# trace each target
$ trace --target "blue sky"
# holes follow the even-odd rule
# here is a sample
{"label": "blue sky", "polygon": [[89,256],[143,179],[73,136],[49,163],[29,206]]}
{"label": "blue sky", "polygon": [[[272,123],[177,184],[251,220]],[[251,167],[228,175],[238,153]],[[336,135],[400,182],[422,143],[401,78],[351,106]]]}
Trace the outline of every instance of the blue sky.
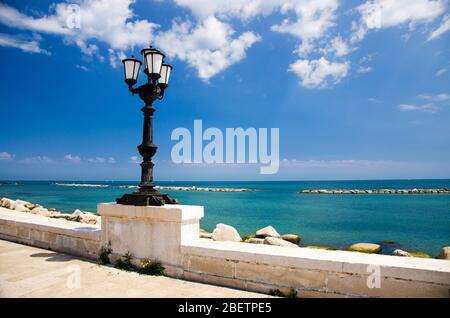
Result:
{"label": "blue sky", "polygon": [[[379,1],[241,0],[229,1],[183,0],[163,1],[141,0],[85,0],[68,2],[42,1],[5,1],[0,4],[0,49],[1,65],[0,106],[2,121],[0,128],[0,179],[131,180],[139,179],[140,170],[135,160],[142,130],[141,100],[130,95],[123,81],[121,58],[135,54],[150,43],[162,49],[174,68],[169,88],[163,101],[155,103],[155,142],[158,146],[155,174],[157,180],[293,180],[411,178],[450,178],[450,1],[413,0]],[[280,171],[274,175],[260,175],[258,165],[243,164],[225,165],[176,165],[171,162],[170,151],[175,142],[170,140],[171,131],[179,126],[193,129],[194,119],[201,119],[205,128],[249,127],[280,128]],[[77,20],[72,19],[71,4],[79,4],[80,28],[71,28]]]}

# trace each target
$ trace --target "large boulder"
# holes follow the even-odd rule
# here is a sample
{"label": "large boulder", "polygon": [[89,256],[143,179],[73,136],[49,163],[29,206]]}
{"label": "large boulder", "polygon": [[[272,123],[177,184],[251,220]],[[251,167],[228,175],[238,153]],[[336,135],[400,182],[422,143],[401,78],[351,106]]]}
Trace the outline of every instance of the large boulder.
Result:
{"label": "large boulder", "polygon": [[82,212],[78,209],[76,209],[70,216],[69,220],[71,221],[80,222],[81,222],[81,221],[83,217],[83,212]]}
{"label": "large boulder", "polygon": [[357,243],[352,245],[347,249],[350,251],[360,252],[367,253],[377,253],[381,252],[382,249],[380,245],[371,243]]}
{"label": "large boulder", "polygon": [[36,207],[30,211],[33,214],[41,215],[46,217],[50,217],[52,213],[53,212],[47,211],[49,210],[43,207],[39,206],[37,207]]}
{"label": "large boulder", "polygon": [[84,212],[82,217],[81,219],[81,223],[91,224],[93,225],[102,223],[101,222],[101,216],[95,214],[90,212]]}
{"label": "large boulder", "polygon": [[31,210],[35,209],[33,208],[41,207],[41,205],[32,203],[27,203],[29,204],[25,204],[25,208],[26,207]]}
{"label": "large boulder", "polygon": [[443,259],[450,260],[450,246],[446,246],[448,247],[443,247],[437,257],[439,259]]}
{"label": "large boulder", "polygon": [[212,239],[212,233],[211,233],[204,231],[202,232],[201,230],[200,234],[200,238]]}
{"label": "large boulder", "polygon": [[245,241],[251,238],[256,238],[256,235],[254,234],[250,234],[242,236],[242,240]]}
{"label": "large boulder", "polygon": [[298,247],[298,245],[292,243],[279,238],[278,238],[267,236],[264,240],[264,244],[279,246],[286,247]]}
{"label": "large boulder", "polygon": [[20,212],[30,212],[30,209],[29,209],[24,205],[20,203],[17,203],[17,200],[16,203],[14,206],[14,210]]}
{"label": "large boulder", "polygon": [[261,238],[247,238],[249,239],[245,240],[245,243],[260,244],[264,244],[264,242],[265,240]]}
{"label": "large boulder", "polygon": [[397,249],[393,251],[392,255],[396,256],[411,257],[411,254],[409,252],[399,249]]}
{"label": "large boulder", "polygon": [[276,231],[274,227],[270,226],[268,226],[256,231],[256,237],[259,238],[272,237],[279,238],[280,236],[280,234]]}
{"label": "large boulder", "polygon": [[426,258],[431,258],[431,256],[424,252],[420,251],[410,251],[409,253],[411,257]]}
{"label": "large boulder", "polygon": [[217,224],[212,234],[212,239],[215,241],[229,241],[240,242],[241,238],[239,234],[235,228],[229,225],[223,224]]}
{"label": "large boulder", "polygon": [[0,206],[8,209],[12,209],[12,211],[15,207],[16,202],[15,201],[8,198],[2,198],[0,201]]}
{"label": "large boulder", "polygon": [[50,218],[63,219],[70,221],[72,220],[72,216],[71,214],[67,214],[58,212],[48,211],[51,213]]}
{"label": "large boulder", "polygon": [[212,239],[212,233],[209,232],[201,228],[199,230],[199,237],[202,238]]}
{"label": "large boulder", "polygon": [[95,225],[96,224],[100,224],[101,222],[101,218],[100,216],[90,212],[83,212],[78,209],[76,209],[73,213],[67,216],[63,214],[59,216],[54,216],[57,218],[64,218],[70,221],[78,222],[82,223]]}
{"label": "large boulder", "polygon": [[285,234],[280,237],[284,240],[287,241],[288,241],[294,244],[299,244],[301,239],[298,235],[292,234]]}
{"label": "large boulder", "polygon": [[[36,207],[40,205],[37,204],[34,204],[27,201],[21,200],[17,200],[15,201],[16,205],[14,209],[18,211],[27,212],[29,212]],[[25,207],[25,209],[22,208]]]}
{"label": "large boulder", "polygon": [[16,200],[16,204],[19,204],[25,206],[29,206],[33,205],[33,204],[27,201],[21,200]]}

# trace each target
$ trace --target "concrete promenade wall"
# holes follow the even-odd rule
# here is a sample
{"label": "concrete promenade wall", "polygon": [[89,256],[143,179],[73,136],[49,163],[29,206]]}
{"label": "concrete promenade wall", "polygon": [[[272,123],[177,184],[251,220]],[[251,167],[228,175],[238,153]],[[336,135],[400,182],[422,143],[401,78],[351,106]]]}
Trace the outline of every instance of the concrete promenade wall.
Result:
{"label": "concrete promenade wall", "polygon": [[167,269],[168,275],[185,279],[267,293],[272,289],[279,289],[286,293],[292,288],[298,292],[300,297],[449,297],[450,281],[450,261],[442,260],[367,254],[355,252],[320,250],[316,249],[284,247],[234,242],[219,242],[199,238],[199,222],[203,215],[203,206],[169,205],[158,207],[138,207],[113,204],[98,204],[98,210],[102,217],[102,244],[109,244],[115,254],[122,255],[128,251],[136,258],[136,264],[141,258],[158,259]]}
{"label": "concrete promenade wall", "polygon": [[287,294],[292,287],[297,291],[299,297],[449,297],[450,281],[450,260],[441,260],[368,254],[343,251],[330,251],[306,248],[277,247],[268,245],[230,242],[217,242],[206,239],[200,239],[195,243],[190,243],[182,246],[184,275],[186,279],[267,293],[272,289],[278,289]]}
{"label": "concrete promenade wall", "polygon": [[4,208],[0,208],[0,239],[21,243],[29,245],[66,253],[89,259],[96,259],[98,251],[101,245],[101,227],[63,220],[52,219],[44,216],[10,210]]}
{"label": "concrete promenade wall", "polygon": [[219,242],[199,238],[199,222],[203,215],[203,207],[199,206],[167,205],[163,207],[136,207],[111,204],[99,204],[99,212],[102,217],[102,229],[95,226],[60,220],[0,208],[0,238],[94,259],[101,246],[109,245],[113,250],[112,261],[130,251],[137,265],[144,258],[161,261],[166,268],[166,275],[183,279],[267,293],[272,289],[278,289],[286,293],[292,288],[297,291],[299,297],[449,297],[450,281],[450,261],[444,260],[378,255],[341,251],[331,251],[303,248],[282,247],[247,243],[227,242]]}

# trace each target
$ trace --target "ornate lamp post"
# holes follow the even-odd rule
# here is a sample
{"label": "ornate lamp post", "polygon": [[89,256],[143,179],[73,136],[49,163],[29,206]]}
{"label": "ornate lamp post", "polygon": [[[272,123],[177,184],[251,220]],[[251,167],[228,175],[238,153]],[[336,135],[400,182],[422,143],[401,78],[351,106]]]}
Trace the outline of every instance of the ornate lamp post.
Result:
{"label": "ornate lamp post", "polygon": [[128,86],[129,90],[133,95],[138,94],[145,104],[141,110],[144,114],[144,118],[143,137],[142,142],[138,147],[139,152],[143,158],[141,165],[141,181],[138,191],[126,194],[115,200],[118,204],[142,206],[160,206],[166,204],[175,204],[179,202],[166,194],[163,194],[157,191],[153,182],[153,169],[154,165],[152,159],[157,150],[157,146],[153,142],[153,114],[156,110],[153,106],[153,101],[163,99],[165,89],[168,87],[168,82],[172,66],[164,63],[164,54],[151,47],[141,50],[144,61],[144,71],[148,79],[147,83],[136,88],[132,87],[137,83],[141,62],[133,57],[132,58],[123,59],[125,80]]}

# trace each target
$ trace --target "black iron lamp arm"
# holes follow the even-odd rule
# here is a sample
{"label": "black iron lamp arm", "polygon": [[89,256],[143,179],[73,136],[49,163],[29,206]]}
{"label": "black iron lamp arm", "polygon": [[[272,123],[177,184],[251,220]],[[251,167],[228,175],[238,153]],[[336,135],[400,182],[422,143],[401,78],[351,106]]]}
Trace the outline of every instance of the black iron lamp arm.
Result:
{"label": "black iron lamp arm", "polygon": [[148,83],[141,85],[137,87],[132,87],[137,83],[128,83],[128,88],[132,95],[137,95],[147,104],[151,105],[153,101],[163,99],[165,90],[168,86],[163,84],[159,84],[155,81],[150,80]]}
{"label": "black iron lamp arm", "polygon": [[163,99],[166,86],[160,85],[159,84],[160,91],[159,95],[158,100],[162,100]]}
{"label": "black iron lamp arm", "polygon": [[162,100],[163,99],[165,90],[168,86],[169,85],[159,84],[155,83],[157,82],[150,81],[146,84],[142,85],[135,88],[132,86],[136,84],[128,84],[128,88],[130,92],[131,92],[134,97],[135,94],[139,94],[141,93],[150,86],[157,87],[159,88],[158,93],[158,100]]}
{"label": "black iron lamp arm", "polygon": [[134,97],[134,95],[139,93],[139,89],[142,87],[140,86],[136,88],[133,87],[134,84],[128,84],[128,88],[129,90],[132,94]]}

